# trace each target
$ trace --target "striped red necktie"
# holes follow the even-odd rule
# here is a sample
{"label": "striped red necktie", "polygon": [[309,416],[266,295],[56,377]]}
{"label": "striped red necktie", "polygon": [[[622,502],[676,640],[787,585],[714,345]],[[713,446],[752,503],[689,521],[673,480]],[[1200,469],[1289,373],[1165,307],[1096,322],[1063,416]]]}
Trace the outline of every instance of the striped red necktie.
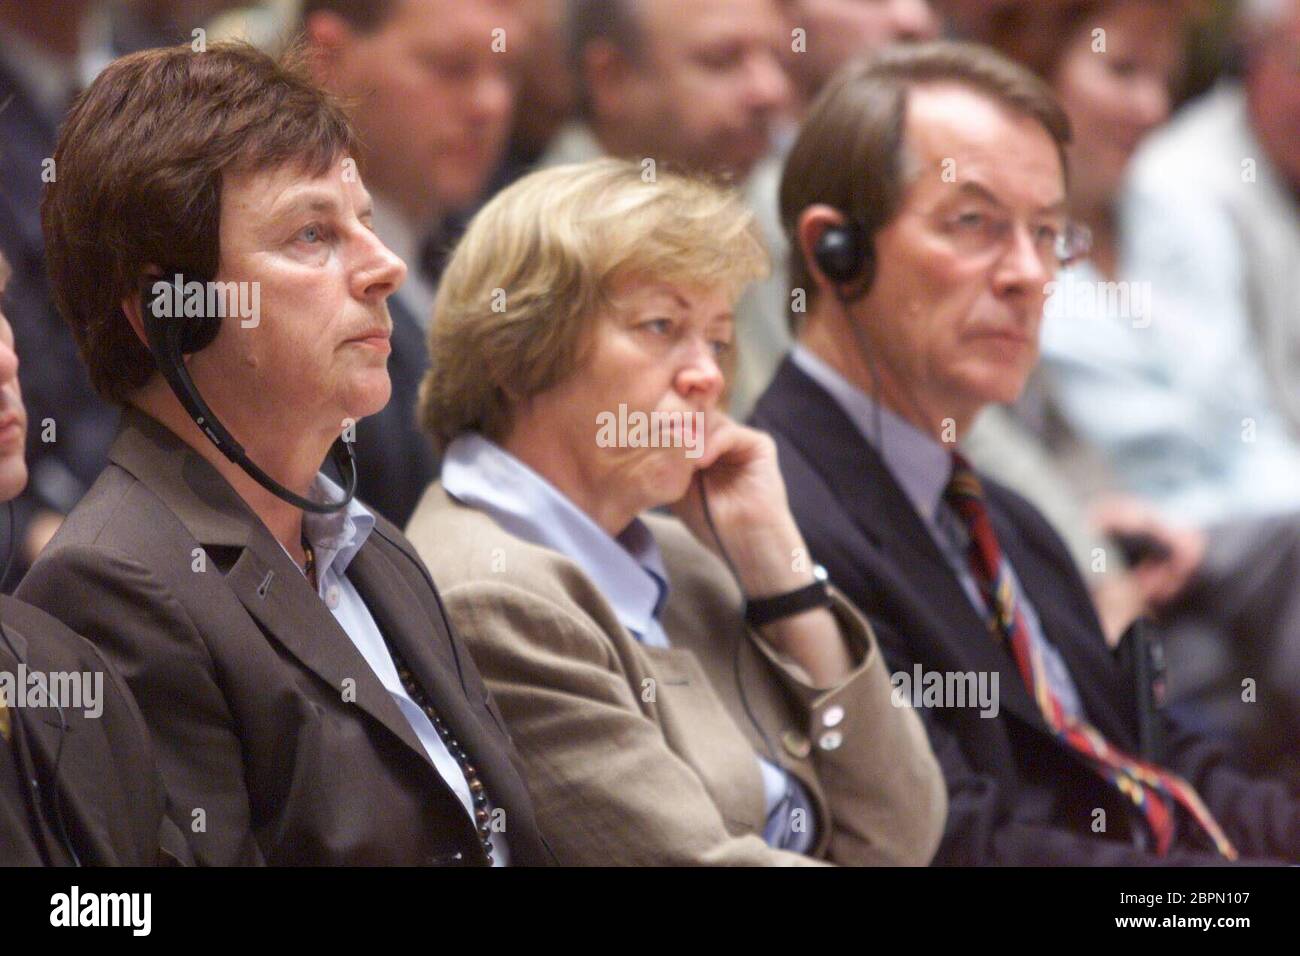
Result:
{"label": "striped red necktie", "polygon": [[970,537],[969,559],[972,572],[990,611],[989,629],[1007,640],[1024,683],[1053,732],[1082,755],[1096,771],[1140,809],[1154,836],[1158,855],[1166,856],[1173,838],[1173,818],[1167,798],[1172,798],[1190,814],[1213,841],[1219,853],[1229,860],[1237,859],[1237,852],[1193,787],[1179,776],[1112,747],[1099,731],[1081,719],[1066,715],[1047,678],[1041,648],[1030,639],[1029,631],[1017,605],[1016,593],[986,508],[982,486],[966,459],[955,452],[953,472],[944,496],[967,527]]}

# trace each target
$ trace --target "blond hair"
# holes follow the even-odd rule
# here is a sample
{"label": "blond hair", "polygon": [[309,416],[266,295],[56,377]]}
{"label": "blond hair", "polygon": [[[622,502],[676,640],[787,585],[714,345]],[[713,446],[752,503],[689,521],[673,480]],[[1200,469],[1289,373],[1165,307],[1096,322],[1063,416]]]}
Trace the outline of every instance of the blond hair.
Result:
{"label": "blond hair", "polygon": [[497,195],[475,216],[448,263],[436,296],[429,342],[430,366],[419,391],[420,418],[440,451],[458,434],[475,430],[498,442],[510,431],[514,404],[558,385],[580,367],[596,318],[611,306],[611,290],[619,281],[632,276],[698,289],[722,289],[736,298],[745,285],[766,274],[769,261],[753,217],[735,192],[702,178],[659,170],[655,175],[630,161],[605,159],[533,172]]}

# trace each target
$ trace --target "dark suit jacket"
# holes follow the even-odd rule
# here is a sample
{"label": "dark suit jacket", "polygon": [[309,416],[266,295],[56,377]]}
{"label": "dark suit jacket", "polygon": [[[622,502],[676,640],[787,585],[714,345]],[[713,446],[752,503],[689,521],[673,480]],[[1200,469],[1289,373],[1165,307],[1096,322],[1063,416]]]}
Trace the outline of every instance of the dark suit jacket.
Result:
{"label": "dark suit jacket", "polygon": [[[200,863],[347,864],[483,863],[485,858],[469,816],[435,768],[398,706],[287,554],[216,470],[163,426],[138,411],[127,410],[109,465],[32,568],[20,589],[25,599],[57,615],[101,648],[127,680],[149,725],[177,820]],[[462,642],[451,631],[432,581],[407,540],[381,517],[346,571],[386,637],[402,655],[479,771],[495,806],[505,810],[506,836],[514,863],[539,865],[548,859],[504,724]]]}
{"label": "dark suit jacket", "polygon": [[[74,338],[52,302],[46,270],[40,215],[43,161],[54,154],[58,118],[42,114],[23,87],[0,64],[0,248],[14,270],[3,297],[3,310],[13,327],[17,354],[23,362],[22,385],[29,421],[26,455],[30,474],[29,486],[15,502],[17,533],[19,540],[38,506],[64,514],[76,503],[104,466],[117,421],[117,412],[98,397],[78,356]],[[23,570],[21,552],[16,552],[9,583],[17,582]],[[43,423],[53,421],[53,441]]]}
{"label": "dark suit jacket", "polygon": [[63,705],[61,718],[57,707],[10,707],[10,739],[0,738],[0,865],[66,865],[73,862],[55,823],[61,817],[68,841],[83,865],[151,865],[170,854],[187,861],[189,854],[176,827],[164,816],[165,800],[144,721],[125,684],[92,645],[40,610],[11,598],[0,597],[0,615],[8,642],[0,641],[0,670],[18,679],[20,660],[29,672],[87,674],[103,682],[97,702],[82,698],[83,707]]}
{"label": "dark suit jacket", "polygon": [[357,425],[355,449],[359,465],[358,498],[400,528],[405,526],[426,488],[436,476],[439,462],[429,438],[417,422],[416,409],[419,386],[429,366],[428,351],[423,328],[398,295],[387,299],[393,324],[388,368],[392,385],[390,401],[380,413],[361,420]]}
{"label": "dark suit jacket", "polygon": [[[997,672],[1001,705],[997,718],[982,718],[977,708],[920,708],[949,787],[949,825],[935,862],[963,864],[1135,864],[1157,859],[1132,848],[1133,809],[1049,731],[1009,656],[993,638],[894,477],[833,398],[787,359],[757,406],[752,424],[774,434],[792,508],[815,559],[828,569],[831,580],[869,617],[892,668],[911,674],[916,663],[926,671]],[[984,484],[997,537],[1039,615],[1047,637],[1061,653],[1075,681],[1089,719],[1114,744],[1136,754],[1136,714],[1131,677],[1118,668],[1106,647],[1088,592],[1061,540],[1028,502],[989,480]],[[1243,855],[1300,860],[1300,805],[1281,784],[1252,780],[1227,766],[1220,749],[1166,719],[1164,763],[1194,784]],[[1194,826],[1180,815],[1178,849],[1169,859],[1184,862],[1211,862],[1206,843],[1190,835]],[[1105,810],[1105,832],[1094,832],[1097,808]]]}

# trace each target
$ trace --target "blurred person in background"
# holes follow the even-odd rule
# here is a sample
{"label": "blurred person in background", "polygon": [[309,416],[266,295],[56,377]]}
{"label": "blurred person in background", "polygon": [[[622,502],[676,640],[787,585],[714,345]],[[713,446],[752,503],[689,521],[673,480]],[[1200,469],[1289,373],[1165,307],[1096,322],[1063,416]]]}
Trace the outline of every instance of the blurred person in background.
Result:
{"label": "blurred person in background", "polygon": [[[1124,484],[1204,523],[1300,507],[1300,486],[1291,478],[1300,431],[1300,203],[1300,0],[1245,0],[1240,9],[1242,72],[1186,108],[1138,151],[1120,206],[1123,244],[1130,270],[1189,325],[1188,339],[1203,343],[1194,378],[1175,379],[1174,396],[1199,407],[1201,417],[1216,406],[1219,392],[1241,396],[1242,413],[1220,414],[1219,429],[1202,431],[1179,420],[1168,430],[1157,420],[1142,438],[1145,451],[1126,432],[1112,433],[1085,407],[1088,391],[1067,400],[1081,430],[1107,449]],[[1287,448],[1277,468],[1262,467],[1276,446]]]}
{"label": "blurred person in background", "polygon": [[[792,41],[777,0],[702,0],[687,4],[669,0],[569,0],[569,50],[578,83],[578,118],[561,131],[542,160],[543,166],[577,162],[607,155],[713,174],[738,184],[758,218],[768,249],[777,249],[781,241],[772,194],[780,159],[773,147],[777,132],[793,104],[793,88],[783,66]],[[780,345],[765,344],[786,320],[788,292],[766,280],[750,289],[738,306],[740,337],[733,361],[737,367],[727,383],[732,395],[750,393],[750,348],[761,356]]]}
{"label": "blurred person in background", "polygon": [[[766,264],[751,216],[734,194],[664,169],[648,184],[635,162],[606,159],[534,172],[494,198],[475,218],[448,267],[431,332],[432,366],[421,392],[424,418],[444,456],[442,478],[424,497],[407,531],[441,587],[450,617],[465,634],[523,758],[540,822],[561,863],[572,865],[798,865],[815,863],[925,865],[933,853],[944,819],[943,783],[915,712],[894,698],[875,639],[861,616],[817,575],[794,523],[769,437],[731,421],[719,408],[737,294]],[[654,425],[659,439],[601,426],[605,416]],[[504,312],[484,307],[497,288],[507,292]]]}
{"label": "blurred person in background", "polygon": [[375,199],[374,229],[409,268],[408,279],[389,303],[394,322],[390,368],[392,396],[385,410],[357,425],[357,454],[364,465],[359,497],[395,523],[404,524],[437,468],[436,455],[414,419],[418,386],[428,364],[425,336],[447,239],[441,230],[449,218],[469,211],[477,203],[504,154],[515,97],[517,58],[526,41],[526,31],[513,14],[514,0],[304,0],[302,29],[312,52],[318,81],[348,103],[363,145],[358,162]]}
{"label": "blurred person in background", "polygon": [[751,287],[737,309],[743,320],[743,333],[737,341],[736,367],[730,384],[729,409],[737,418],[745,418],[792,344],[791,312],[806,303],[806,293],[796,304],[789,283],[788,261],[790,250],[779,221],[779,187],[783,161],[807,106],[827,81],[846,62],[898,43],[932,39],[939,33],[940,21],[928,0],[780,0],[785,26],[784,60],[794,93],[789,114],[777,130],[774,160],[759,166],[746,189],[763,229],[774,262],[769,277]]}
{"label": "blurred person in background", "polygon": [[[1277,247],[1251,253],[1252,246],[1194,211],[1207,191],[1169,185],[1185,170],[1216,170],[1214,180],[1241,179],[1236,147],[1214,136],[1160,152],[1159,171],[1137,172],[1170,201],[1168,214],[1121,191],[1146,136],[1166,121],[1179,77],[1186,8],[1148,0],[1065,3],[1049,23],[1035,4],[1022,4],[1019,25],[1001,35],[998,45],[1049,79],[1077,130],[1072,155],[1071,212],[1093,231],[1092,259],[1063,271],[1047,304],[1036,398],[1017,410],[1066,466],[1037,468],[1034,441],[997,409],[985,415],[966,444],[974,459],[1041,504],[1064,527],[1078,526],[1067,510],[1052,505],[1070,489],[1093,500],[1091,520],[1111,541],[1150,543],[1128,575],[1112,574],[1118,550],[1101,541],[1109,557],[1103,574],[1089,542],[1075,551],[1114,635],[1137,614],[1155,614],[1166,636],[1170,702],[1187,720],[1236,744],[1237,759],[1254,766],[1297,764],[1300,754],[1300,592],[1293,583],[1300,578],[1300,448],[1269,393],[1254,330],[1235,325],[1232,313],[1209,294],[1210,275],[1174,275],[1179,250],[1217,244],[1213,263],[1220,271],[1244,256],[1274,292],[1294,277],[1273,260]],[[1239,187],[1222,180],[1218,189],[1260,200],[1262,183]],[[1226,218],[1247,231],[1268,229],[1243,212]],[[1269,212],[1276,224],[1300,224],[1281,204]],[[1101,466],[1093,477],[1081,480],[1080,456]],[[1070,536],[1086,543],[1086,530]]]}
{"label": "blurred person in background", "polygon": [[96,3],[89,0],[0,0],[0,249],[9,259],[13,273],[9,288],[10,313],[18,349],[24,354],[42,356],[40,364],[29,367],[26,386],[33,427],[29,429],[27,451],[31,480],[16,501],[16,554],[9,578],[0,587],[11,588],[57,528],[62,516],[77,502],[104,463],[118,415],[96,396],[76,355],[74,340],[51,303],[39,222],[39,202],[42,189],[58,172],[51,164],[57,128],[73,98],[116,56],[143,48],[192,40],[191,30],[231,4],[231,0],[123,0]]}
{"label": "blurred person in background", "polygon": [[790,86],[781,63],[784,35],[775,0],[705,0],[687,5],[665,0],[569,0],[569,52],[577,72],[579,120],[561,132],[542,162],[554,165],[609,155],[704,172],[743,182],[769,151],[774,123],[790,102]]}
{"label": "blurred person in background", "polygon": [[779,0],[791,31],[801,28],[805,42],[797,51],[793,43],[787,46],[786,66],[796,88],[796,115],[802,115],[815,96],[836,71],[851,59],[877,51],[898,42],[912,42],[935,39],[943,23],[930,0]]}
{"label": "blurred person in background", "polygon": [[46,270],[39,210],[42,189],[58,171],[51,166],[58,126],[73,98],[114,55],[105,23],[88,0],[0,0],[0,249],[13,269],[6,294],[17,350],[25,356],[41,357],[27,369],[24,382],[31,424],[27,434],[27,461],[31,480],[15,501],[15,559],[5,589],[13,586],[102,468],[116,426],[117,412],[97,397],[78,358],[73,337],[53,306]]}
{"label": "blurred person in background", "polygon": [[509,146],[488,193],[493,194],[534,168],[545,153],[555,135],[571,119],[576,107],[576,86],[571,62],[567,52],[567,0],[516,0],[516,9],[527,33],[525,48],[520,57],[519,80]]}

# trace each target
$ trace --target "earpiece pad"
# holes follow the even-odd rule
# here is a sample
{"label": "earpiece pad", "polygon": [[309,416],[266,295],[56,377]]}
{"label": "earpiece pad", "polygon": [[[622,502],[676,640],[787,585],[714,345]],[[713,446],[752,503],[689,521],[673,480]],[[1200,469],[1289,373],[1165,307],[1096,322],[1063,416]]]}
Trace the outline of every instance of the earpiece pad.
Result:
{"label": "earpiece pad", "polygon": [[845,224],[828,227],[819,238],[814,248],[814,257],[819,268],[831,281],[844,284],[863,278],[870,255],[869,244],[858,223],[850,222]]}
{"label": "earpiece pad", "polygon": [[[200,351],[212,343],[221,327],[221,315],[207,316],[206,307],[197,315],[185,315],[185,297],[192,280],[183,274],[172,271],[169,278],[153,278],[145,280],[142,289],[142,316],[149,340],[169,343],[177,341],[181,356]],[[155,293],[154,289],[158,282],[166,282],[167,288]],[[196,280],[202,286],[205,306],[207,299],[205,281]],[[156,335],[149,331],[151,324],[156,328]]]}

